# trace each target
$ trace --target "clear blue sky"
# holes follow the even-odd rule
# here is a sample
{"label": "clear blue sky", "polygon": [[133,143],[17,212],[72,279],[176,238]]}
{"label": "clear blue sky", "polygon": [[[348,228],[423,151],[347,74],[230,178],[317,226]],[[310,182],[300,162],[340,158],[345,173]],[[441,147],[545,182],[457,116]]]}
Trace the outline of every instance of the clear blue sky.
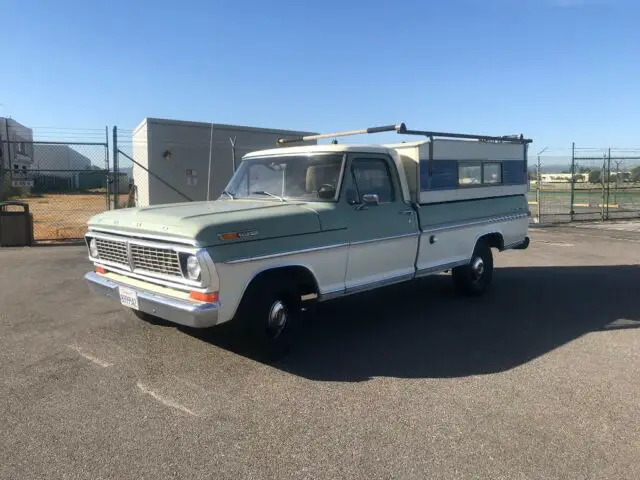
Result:
{"label": "clear blue sky", "polygon": [[99,128],[113,125],[132,130],[145,116],[321,131],[329,131],[405,121],[412,128],[500,134],[522,132],[535,139],[534,147],[570,147],[572,141],[583,147],[640,147],[640,2],[633,0],[603,0],[369,1],[327,0],[322,2],[284,1],[107,1],[103,2],[4,0],[1,7],[0,112],[32,127]]}

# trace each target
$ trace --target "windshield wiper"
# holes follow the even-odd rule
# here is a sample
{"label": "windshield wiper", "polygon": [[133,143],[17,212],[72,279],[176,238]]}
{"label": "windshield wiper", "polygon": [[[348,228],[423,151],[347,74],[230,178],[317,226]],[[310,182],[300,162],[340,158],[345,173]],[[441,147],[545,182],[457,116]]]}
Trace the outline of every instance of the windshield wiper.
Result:
{"label": "windshield wiper", "polygon": [[252,191],[251,194],[264,195],[279,199],[282,203],[283,202],[285,201],[284,197],[279,196],[269,192],[263,190],[260,190],[256,191]]}
{"label": "windshield wiper", "polygon": [[230,197],[230,198],[235,200],[235,196],[233,194],[226,190],[224,190],[223,189],[222,194],[224,194]]}

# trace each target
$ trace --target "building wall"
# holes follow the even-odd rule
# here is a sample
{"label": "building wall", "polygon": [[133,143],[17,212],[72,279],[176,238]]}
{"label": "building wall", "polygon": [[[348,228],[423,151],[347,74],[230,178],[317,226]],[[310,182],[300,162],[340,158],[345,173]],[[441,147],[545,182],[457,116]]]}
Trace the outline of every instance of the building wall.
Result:
{"label": "building wall", "polygon": [[[268,129],[218,124],[213,124],[213,137],[211,153],[211,174],[209,178],[209,160],[212,125],[207,123],[190,122],[156,119],[146,119],[133,133],[134,159],[193,200],[217,199],[231,177],[233,170],[232,148],[230,138],[235,138],[237,165],[246,153],[253,151],[277,146],[277,138],[304,135],[313,133],[287,130]],[[133,175],[138,191],[138,205],[152,205],[187,201],[185,198],[134,164]]]}
{"label": "building wall", "polygon": [[[132,151],[132,155],[135,160],[141,164],[147,166],[148,164],[148,146],[147,126],[146,122],[142,122],[133,132]],[[133,182],[136,187],[136,204],[149,205],[149,174],[143,169],[133,164],[132,171]]]}
{"label": "building wall", "polygon": [[[10,118],[0,117],[0,147],[2,150],[2,155],[3,165],[5,169],[13,169],[16,164],[21,170],[23,166],[30,168],[33,162],[33,133],[31,129]],[[8,137],[9,145],[7,142],[7,129],[8,131]]]}
{"label": "building wall", "polygon": [[72,176],[74,172],[56,171],[57,170],[88,170],[91,166],[91,160],[68,145],[54,144],[33,144],[33,168],[49,175],[56,176],[63,178],[68,178]]}

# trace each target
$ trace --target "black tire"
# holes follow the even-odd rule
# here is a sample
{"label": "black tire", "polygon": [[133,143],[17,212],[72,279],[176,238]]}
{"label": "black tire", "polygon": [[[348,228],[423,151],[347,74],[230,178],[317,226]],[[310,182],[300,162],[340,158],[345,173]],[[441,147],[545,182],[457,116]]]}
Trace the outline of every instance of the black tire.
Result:
{"label": "black tire", "polygon": [[456,267],[452,269],[452,277],[455,289],[460,293],[470,296],[479,296],[484,294],[488,289],[492,281],[493,273],[493,257],[491,249],[487,243],[480,239],[476,245],[469,264],[462,266]]}
{"label": "black tire", "polygon": [[264,278],[251,284],[244,296],[235,318],[232,322],[240,332],[243,338],[248,341],[249,345],[262,360],[272,361],[280,358],[289,353],[294,341],[298,326],[301,308],[300,295],[297,288],[289,282],[276,278]]}

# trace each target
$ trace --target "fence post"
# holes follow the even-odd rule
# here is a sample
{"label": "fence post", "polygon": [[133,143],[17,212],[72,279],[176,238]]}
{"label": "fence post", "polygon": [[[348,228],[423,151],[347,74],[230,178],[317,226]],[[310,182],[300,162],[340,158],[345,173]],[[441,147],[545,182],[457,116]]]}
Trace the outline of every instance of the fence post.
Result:
{"label": "fence post", "polygon": [[0,201],[2,201],[4,197],[3,198],[4,178],[4,143],[1,136],[0,137]]}
{"label": "fence post", "polygon": [[549,147],[545,147],[537,153],[537,174],[536,189],[537,215],[537,220],[538,224],[542,223],[541,202],[541,180],[542,176],[541,171],[541,154],[545,152]]}
{"label": "fence post", "polygon": [[[609,213],[610,195],[610,182],[608,182],[607,185],[606,211],[606,218],[608,221],[609,217]],[[608,151],[607,165],[608,175],[610,178],[611,166],[611,148],[609,148]],[[616,183],[618,179],[616,176]]]}
{"label": "fence post", "polygon": [[6,162],[8,167],[7,171],[8,173],[8,177],[12,179],[11,168],[11,145],[9,135],[8,119],[5,119],[5,126],[6,136],[4,144],[0,141],[0,148],[4,148],[5,143],[6,145],[6,151],[4,154],[0,154],[0,200],[2,199],[2,195],[3,187],[5,182],[4,173],[4,163]]}
{"label": "fence post", "polygon": [[604,153],[602,156],[602,206],[600,209],[600,220],[604,221],[604,209],[606,208],[605,204],[606,198],[607,188],[609,188],[609,174],[607,171],[607,157]]}
{"label": "fence post", "polygon": [[106,206],[107,210],[111,210],[110,191],[109,174],[110,170],[109,147],[109,141],[108,143],[109,137],[108,126],[105,126],[105,149],[106,183]]}
{"label": "fence post", "polygon": [[541,158],[539,154],[537,156],[537,173],[536,192],[537,214],[537,223],[540,224],[541,222]]}
{"label": "fence post", "polygon": [[114,209],[118,209],[119,199],[119,175],[118,154],[117,131],[117,126],[113,126],[113,168],[114,174],[113,178],[114,194]]}
{"label": "fence post", "polygon": [[602,169],[603,173],[602,180],[602,190],[601,219],[604,223],[605,219],[605,210],[606,192],[609,187],[610,179],[610,173],[607,168],[606,158],[606,154],[603,154],[603,160]]}
{"label": "fence post", "polygon": [[572,146],[571,169],[571,179],[570,202],[570,221],[573,222],[574,218],[574,211],[575,189],[575,142],[572,142]]}

